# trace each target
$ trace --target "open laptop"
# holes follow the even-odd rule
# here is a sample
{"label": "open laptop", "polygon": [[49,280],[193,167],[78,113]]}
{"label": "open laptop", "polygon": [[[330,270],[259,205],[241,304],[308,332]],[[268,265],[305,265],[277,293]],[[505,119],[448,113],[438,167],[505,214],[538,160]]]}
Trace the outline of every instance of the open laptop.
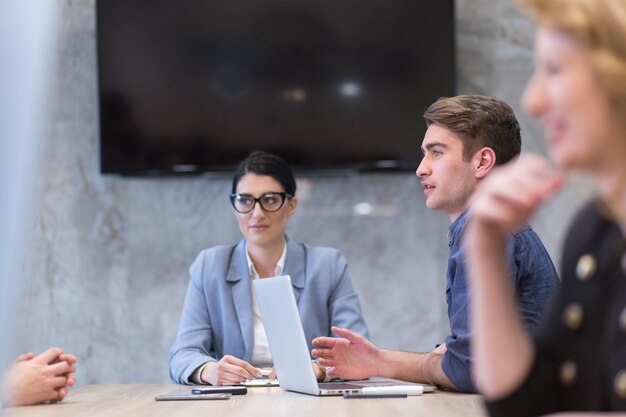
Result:
{"label": "open laptop", "polygon": [[280,276],[253,280],[254,289],[267,336],[275,368],[280,385],[283,389],[317,396],[340,395],[346,392],[357,393],[365,386],[414,385],[423,385],[425,392],[433,391],[436,387],[426,384],[413,384],[400,382],[380,381],[371,381],[344,383],[318,383],[313,370],[309,351],[289,276]]}

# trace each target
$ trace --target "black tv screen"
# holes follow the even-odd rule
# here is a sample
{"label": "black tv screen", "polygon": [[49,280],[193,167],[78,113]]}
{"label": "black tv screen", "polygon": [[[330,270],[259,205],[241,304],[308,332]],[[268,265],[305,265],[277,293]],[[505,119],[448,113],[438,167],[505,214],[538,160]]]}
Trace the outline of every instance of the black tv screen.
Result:
{"label": "black tv screen", "polygon": [[455,94],[454,0],[225,0],[98,0],[97,5],[97,34],[99,79],[101,172],[129,175],[196,173],[230,170],[252,150],[261,149],[281,155],[298,170],[346,169],[367,170],[374,169],[415,170],[420,154],[419,147],[425,128],[421,115],[434,99]]}

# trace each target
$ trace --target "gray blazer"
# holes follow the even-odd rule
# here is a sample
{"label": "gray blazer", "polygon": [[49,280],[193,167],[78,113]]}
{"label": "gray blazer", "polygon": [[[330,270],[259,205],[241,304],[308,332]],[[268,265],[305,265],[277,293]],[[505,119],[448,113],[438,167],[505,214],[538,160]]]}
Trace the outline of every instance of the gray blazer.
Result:
{"label": "gray blazer", "polygon": [[[190,377],[194,370],[208,361],[216,361],[225,355],[231,355],[250,362],[254,343],[253,336],[253,318],[250,277],[245,252],[245,239],[236,244],[229,246],[219,246],[202,251],[190,268],[190,278],[176,340],[169,354],[169,373],[174,382],[191,385]],[[311,340],[318,336],[331,336],[330,326],[345,327],[368,338],[368,331],[362,315],[358,297],[353,289],[346,260],[338,250],[322,247],[313,247],[287,239],[287,250],[283,274],[290,275],[306,338],[311,350]]]}

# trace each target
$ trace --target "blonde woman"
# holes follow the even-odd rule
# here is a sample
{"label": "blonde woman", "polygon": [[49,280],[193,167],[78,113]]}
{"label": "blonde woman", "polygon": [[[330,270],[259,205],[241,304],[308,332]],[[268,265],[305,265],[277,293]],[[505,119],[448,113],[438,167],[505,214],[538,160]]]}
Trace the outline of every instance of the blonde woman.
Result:
{"label": "blonde woman", "polygon": [[[539,25],[535,43],[535,71],[526,88],[523,99],[524,109],[543,123],[551,159],[557,169],[539,157],[526,157],[493,173],[478,190],[465,240],[471,289],[471,319],[476,383],[486,398],[490,413],[495,416],[530,416],[570,410],[605,411],[626,410],[626,257],[625,250],[626,208],[626,0],[521,0],[522,4]],[[506,235],[528,219],[538,206],[558,189],[563,180],[559,170],[587,172],[594,182],[599,196],[580,211],[566,238],[561,271],[564,286],[551,306],[538,333],[531,338],[519,320],[503,262]]]}

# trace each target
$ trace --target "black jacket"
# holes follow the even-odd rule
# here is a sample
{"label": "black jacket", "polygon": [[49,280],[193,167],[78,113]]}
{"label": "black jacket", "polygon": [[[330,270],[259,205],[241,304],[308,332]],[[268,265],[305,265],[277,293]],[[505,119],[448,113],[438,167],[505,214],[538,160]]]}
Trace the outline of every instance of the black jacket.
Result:
{"label": "black jacket", "polygon": [[604,411],[613,410],[626,410],[626,260],[624,239],[617,225],[604,215],[599,202],[594,201],[581,210],[571,227],[565,241],[561,272],[563,284],[545,315],[544,320],[535,338],[537,355],[533,367],[524,383],[516,391],[506,398],[486,404],[491,416],[535,416],[559,411],[584,410]]}

